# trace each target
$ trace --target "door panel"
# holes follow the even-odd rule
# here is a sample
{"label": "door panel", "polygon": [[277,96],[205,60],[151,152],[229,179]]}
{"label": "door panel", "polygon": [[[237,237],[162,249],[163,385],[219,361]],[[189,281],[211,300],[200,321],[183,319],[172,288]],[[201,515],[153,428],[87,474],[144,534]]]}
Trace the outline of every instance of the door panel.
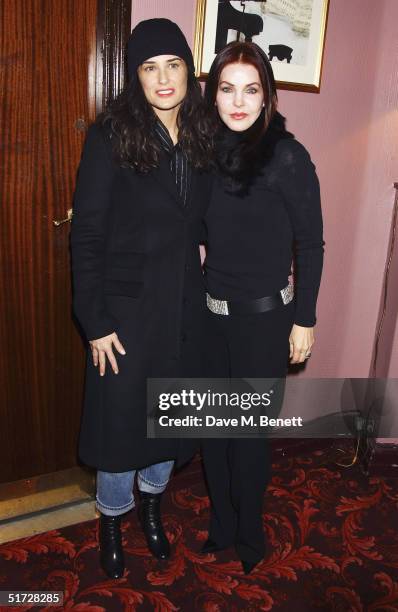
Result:
{"label": "door panel", "polygon": [[54,226],[53,219],[64,219],[71,208],[75,177],[85,133],[84,127],[95,117],[95,92],[97,0],[4,0],[1,4],[1,80],[2,100],[0,246],[0,336],[1,340],[0,363],[0,483],[73,467],[77,464],[76,447],[81,411],[84,371],[84,346],[71,316],[71,287],[69,253],[69,222]]}

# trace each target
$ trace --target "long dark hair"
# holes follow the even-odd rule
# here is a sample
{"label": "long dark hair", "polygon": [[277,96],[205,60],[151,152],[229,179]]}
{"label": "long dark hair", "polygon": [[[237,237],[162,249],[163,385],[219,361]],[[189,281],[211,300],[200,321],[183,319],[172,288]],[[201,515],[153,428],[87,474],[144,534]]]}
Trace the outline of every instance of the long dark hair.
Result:
{"label": "long dark hair", "polygon": [[[265,160],[271,158],[274,147],[278,139],[294,136],[285,129],[285,119],[277,110],[278,101],[275,81],[270,61],[264,51],[256,44],[252,42],[231,42],[219,52],[213,62],[209,72],[205,89],[205,99],[212,122],[217,142],[217,165],[225,179],[225,184],[228,191],[242,194],[247,193],[251,181]],[[232,63],[239,63],[250,64],[257,69],[264,94],[264,107],[258,118],[250,128],[243,133],[233,133],[226,128],[219,115],[215,105],[220,78],[223,68]]]}
{"label": "long dark hair", "polygon": [[[134,77],[106,110],[97,117],[97,122],[110,127],[113,137],[113,152],[116,160],[122,167],[132,167],[139,172],[146,173],[159,165],[160,156],[162,148],[154,130],[156,115],[152,107],[148,102],[138,78]],[[179,132],[179,142],[193,167],[200,169],[206,169],[212,156],[213,146],[212,130],[210,120],[204,104],[199,83],[194,75],[189,71],[187,85],[187,93],[180,107],[177,120]]]}

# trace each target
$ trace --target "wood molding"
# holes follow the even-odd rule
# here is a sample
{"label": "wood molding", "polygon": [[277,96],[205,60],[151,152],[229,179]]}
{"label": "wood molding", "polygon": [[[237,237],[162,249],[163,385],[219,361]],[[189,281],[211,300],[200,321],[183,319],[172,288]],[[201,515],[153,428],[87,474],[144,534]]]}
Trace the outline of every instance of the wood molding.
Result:
{"label": "wood molding", "polygon": [[96,66],[96,81],[95,106],[97,114],[101,112],[109,102],[115,98],[123,88],[127,78],[126,43],[131,30],[131,0],[98,0],[97,31]]}

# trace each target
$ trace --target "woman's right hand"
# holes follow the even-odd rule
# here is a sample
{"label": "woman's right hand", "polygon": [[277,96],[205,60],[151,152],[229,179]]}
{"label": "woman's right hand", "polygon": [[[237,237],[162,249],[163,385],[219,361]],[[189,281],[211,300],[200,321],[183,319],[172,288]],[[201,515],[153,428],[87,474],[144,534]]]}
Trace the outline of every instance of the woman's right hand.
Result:
{"label": "woman's right hand", "polygon": [[114,333],[101,338],[89,341],[92,351],[94,367],[99,364],[99,372],[102,377],[105,373],[106,358],[107,356],[115,374],[119,372],[115,356],[113,352],[113,345],[120,354],[125,355],[126,351],[119,340],[115,331]]}

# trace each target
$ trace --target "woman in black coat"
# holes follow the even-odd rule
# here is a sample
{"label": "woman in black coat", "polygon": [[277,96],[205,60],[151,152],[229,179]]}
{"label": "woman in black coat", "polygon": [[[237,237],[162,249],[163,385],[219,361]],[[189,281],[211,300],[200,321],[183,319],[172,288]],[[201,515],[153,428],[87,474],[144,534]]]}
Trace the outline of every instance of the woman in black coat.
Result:
{"label": "woman in black coat", "polygon": [[[284,118],[277,112],[277,96],[271,65],[263,51],[256,44],[235,42],[228,45],[216,56],[208,77],[205,96],[209,109],[214,109],[217,132],[217,175],[205,221],[208,233],[205,265],[208,311],[208,344],[209,376],[224,378],[255,378],[284,380],[289,363],[303,363],[310,355],[314,340],[315,310],[323,262],[323,240],[319,185],[314,166],[306,149],[285,128]],[[249,573],[264,557],[265,549],[262,515],[263,496],[271,475],[270,441],[263,437],[229,438],[203,439],[202,450],[211,501],[211,513],[208,538],[202,550],[210,553],[234,545],[245,573]],[[295,288],[287,282],[295,254]]]}
{"label": "woman in black coat", "polygon": [[160,494],[165,489],[174,461],[178,467],[195,453],[195,440],[146,438],[146,384],[149,377],[196,376],[200,365],[201,322],[206,306],[199,251],[201,221],[209,194],[209,176],[206,172],[211,140],[204,113],[200,87],[194,75],[193,57],[184,36],[177,25],[166,19],[141,21],[133,31],[128,42],[128,64],[130,79],[126,88],[104,114],[89,128],[78,173],[71,233],[74,311],[89,342],[83,412],[79,441],[79,456],[84,463],[97,469],[97,507],[100,512],[100,534],[101,564],[108,577],[122,577],[124,564],[120,533],[120,517],[135,505],[132,490],[136,470],[141,501],[139,515],[150,550],[157,558],[167,558],[171,551],[160,520]]}

